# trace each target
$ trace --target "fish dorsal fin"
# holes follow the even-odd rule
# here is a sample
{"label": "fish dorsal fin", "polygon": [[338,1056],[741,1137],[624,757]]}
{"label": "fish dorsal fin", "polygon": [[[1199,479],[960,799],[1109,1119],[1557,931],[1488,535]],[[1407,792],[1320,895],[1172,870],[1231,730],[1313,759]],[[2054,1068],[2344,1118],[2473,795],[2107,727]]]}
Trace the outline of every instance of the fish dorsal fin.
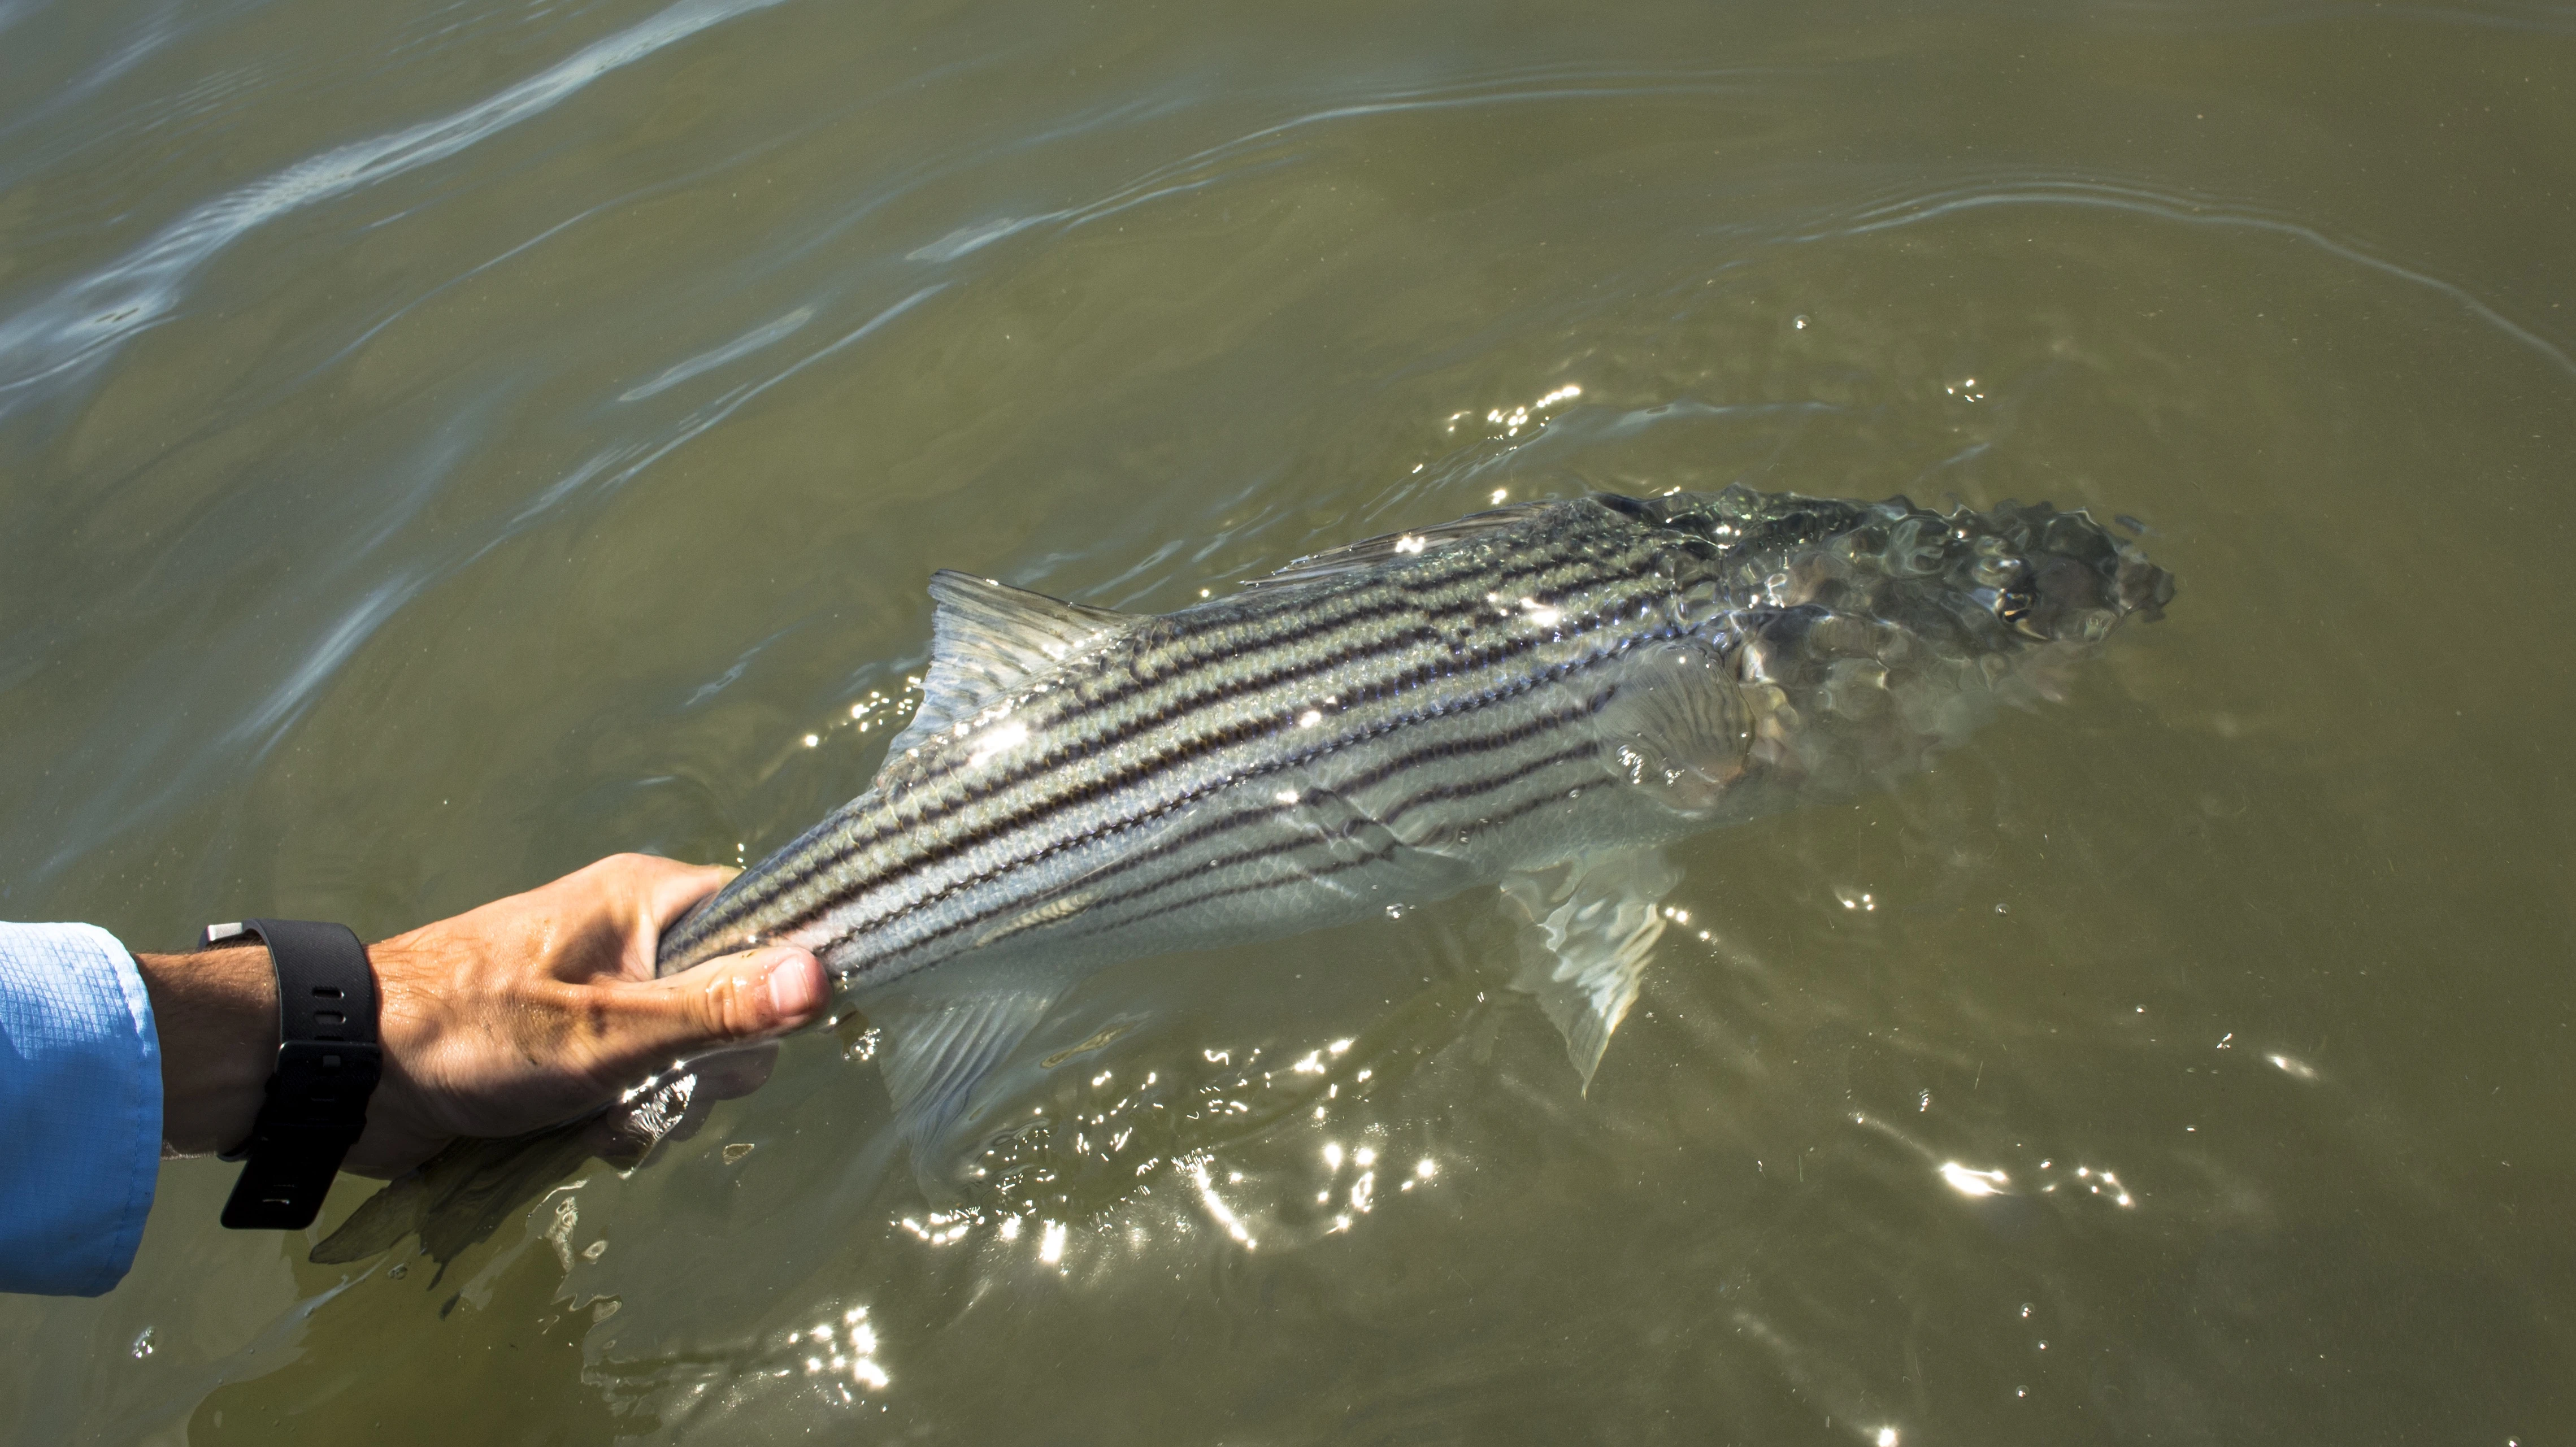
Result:
{"label": "fish dorsal fin", "polygon": [[1592,855],[1543,870],[1511,874],[1502,885],[1504,895],[1527,919],[1514,987],[1535,996],[1543,1013],[1559,1028],[1586,1093],[1612,1033],[1638,995],[1641,976],[1665,924],[1659,902],[1681,877],[1656,849],[1648,847]]}
{"label": "fish dorsal fin", "polygon": [[1103,639],[1141,621],[1134,615],[1084,606],[951,570],[934,572],[928,589],[935,603],[932,656],[922,682],[923,698],[911,722],[889,745],[889,764]]}
{"label": "fish dorsal fin", "polygon": [[1295,560],[1271,575],[1245,582],[1245,588],[1272,588],[1364,571],[1421,553],[1441,549],[1522,524],[1541,511],[1562,505],[1556,502],[1534,502],[1481,512],[1431,527],[1382,535]]}

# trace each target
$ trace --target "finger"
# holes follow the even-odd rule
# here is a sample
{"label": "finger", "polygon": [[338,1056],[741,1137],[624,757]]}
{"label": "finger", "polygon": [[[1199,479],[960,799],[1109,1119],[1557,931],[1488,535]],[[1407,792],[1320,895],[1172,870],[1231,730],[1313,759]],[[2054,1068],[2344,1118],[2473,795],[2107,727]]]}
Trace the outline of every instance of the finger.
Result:
{"label": "finger", "polygon": [[691,908],[741,871],[733,867],[690,865],[657,856],[630,853],[605,857],[546,887],[570,903],[575,912],[599,911],[600,924],[614,934],[613,958],[567,958],[566,965],[553,971],[560,979],[575,982],[605,974],[640,980],[652,979],[655,950],[661,936]]}
{"label": "finger", "polygon": [[678,974],[651,981],[603,981],[589,988],[599,992],[606,1029],[601,1045],[603,1067],[612,1076],[639,1075],[712,1050],[765,1039],[804,1026],[820,1016],[829,1000],[828,979],[812,954],[792,947],[771,947],[715,959]]}
{"label": "finger", "polygon": [[629,897],[657,933],[666,929],[691,907],[742,871],[732,866],[686,864],[658,856],[629,853],[601,859],[566,881],[595,873]]}
{"label": "finger", "polygon": [[687,865],[668,860],[652,859],[655,868],[650,874],[642,903],[658,934],[669,929],[692,907],[715,892],[742,871],[738,867],[715,865]]}

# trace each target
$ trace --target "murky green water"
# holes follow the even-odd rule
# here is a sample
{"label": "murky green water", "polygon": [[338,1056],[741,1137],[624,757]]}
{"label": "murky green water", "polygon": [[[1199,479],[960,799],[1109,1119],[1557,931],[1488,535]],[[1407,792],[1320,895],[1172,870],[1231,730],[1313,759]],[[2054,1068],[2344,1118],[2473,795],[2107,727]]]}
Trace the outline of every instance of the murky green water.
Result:
{"label": "murky green water", "polygon": [[2553,1442],[2576,1430],[2576,1054],[2567,765],[2576,378],[2576,14],[2562,5],[1651,6],[638,3],[0,3],[0,916],[94,919],[147,949],[253,907],[391,932],[629,847],[725,861],[771,849],[863,783],[883,736],[850,718],[925,658],[928,569],[952,564],[1103,605],[1165,610],[1328,543],[1590,485],[2053,500],[2144,519],[2183,596],[2044,713],[2013,717],[1898,791],[1706,837],[1684,851],[1686,909],[1588,1097],[1538,1012],[1498,987],[1509,937],[1487,897],[1256,950],[1135,962],[1094,979],[1024,1053],[1033,1185],[965,1219],[931,1215],[891,1145],[876,1073],[830,1034],[793,1041],[774,1083],[628,1179],[595,1167],[449,1266],[311,1267],[299,1241],[215,1229],[230,1167],[171,1164],[134,1275],[98,1302],[0,1301],[0,1415],[13,1441],[1880,1442]]}

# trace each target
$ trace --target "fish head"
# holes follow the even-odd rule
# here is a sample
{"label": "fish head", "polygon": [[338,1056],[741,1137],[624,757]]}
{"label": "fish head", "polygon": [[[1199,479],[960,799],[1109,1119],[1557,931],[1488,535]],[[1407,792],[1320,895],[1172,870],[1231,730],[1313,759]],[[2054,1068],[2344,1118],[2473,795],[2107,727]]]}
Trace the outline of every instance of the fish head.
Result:
{"label": "fish head", "polygon": [[2134,545],[2120,540],[2084,511],[2060,512],[2045,502],[2027,505],[2007,501],[1982,514],[1961,509],[1944,520],[1956,545],[1946,551],[1945,579],[1951,587],[1966,590],[2018,639],[2033,643],[2099,644],[2127,617],[2157,622],[2175,593],[2173,575],[2148,561]]}
{"label": "fish head", "polygon": [[2085,512],[2007,501],[1982,512],[1961,508],[1942,515],[1899,496],[1873,505],[1736,487],[1717,494],[1676,493],[1660,498],[1615,500],[1636,520],[1683,540],[1694,561],[1683,565],[1711,611],[1811,608],[1902,628],[1952,653],[2009,656],[2036,644],[2099,644],[2128,616],[2154,622],[2175,594],[2172,576]]}
{"label": "fish head", "polygon": [[1602,501],[1665,538],[1686,636],[1639,651],[1603,724],[1620,771],[1687,815],[1764,813],[1915,768],[1983,723],[1999,702],[2023,706],[2064,697],[2075,665],[2106,642],[2127,619],[2156,620],[2174,595],[2173,577],[2084,512],[2007,501],[1984,511],[1931,512],[1899,496],[1874,505],[1734,488],[1721,493]]}

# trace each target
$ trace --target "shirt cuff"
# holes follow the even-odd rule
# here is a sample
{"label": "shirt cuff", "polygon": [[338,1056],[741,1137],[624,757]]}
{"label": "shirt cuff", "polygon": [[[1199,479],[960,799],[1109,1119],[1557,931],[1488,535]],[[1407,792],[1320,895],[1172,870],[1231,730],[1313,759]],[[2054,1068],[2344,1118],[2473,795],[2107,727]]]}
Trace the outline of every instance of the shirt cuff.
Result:
{"label": "shirt cuff", "polygon": [[157,1183],[163,1108],[157,1029],[138,965],[114,937],[90,924],[0,924],[0,1291],[97,1296],[114,1286],[132,1265]]}

